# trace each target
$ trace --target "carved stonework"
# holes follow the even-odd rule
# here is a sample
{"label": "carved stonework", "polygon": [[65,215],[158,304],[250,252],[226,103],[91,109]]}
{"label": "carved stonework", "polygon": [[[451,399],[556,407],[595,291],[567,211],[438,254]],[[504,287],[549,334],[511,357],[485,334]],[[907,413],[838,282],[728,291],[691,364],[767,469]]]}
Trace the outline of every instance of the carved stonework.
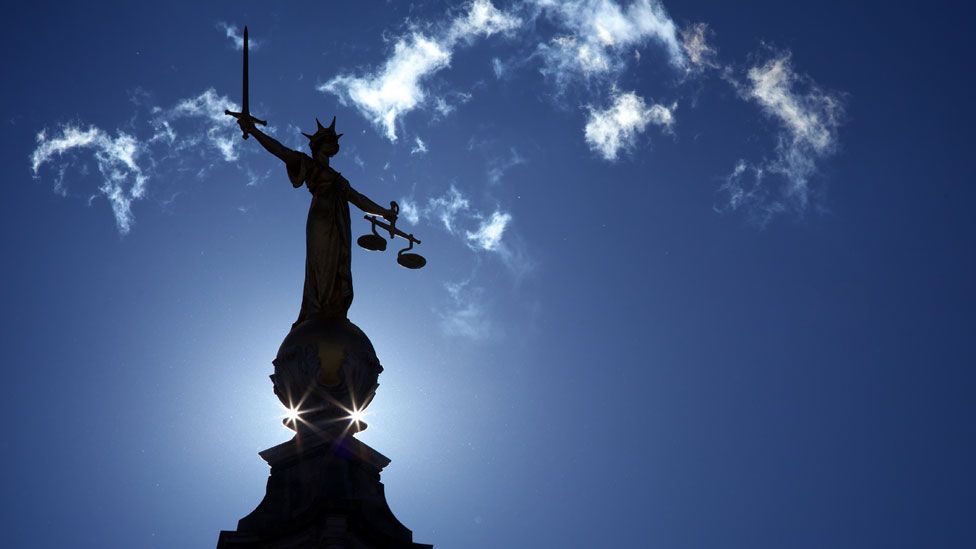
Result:
{"label": "carved stonework", "polygon": [[347,319],[313,317],[294,328],[282,344],[277,357],[274,361],[275,373],[271,376],[275,393],[285,406],[300,413],[298,421],[285,423],[296,431],[303,428],[360,431],[366,426],[360,422],[351,425],[350,419],[354,411],[362,411],[370,402],[378,385],[377,380],[382,368],[366,335]]}
{"label": "carved stonework", "polygon": [[217,549],[299,548],[346,549],[429,549],[433,546],[413,542],[412,532],[396,519],[387,503],[380,473],[390,460],[350,435],[337,438],[308,433],[299,433],[290,441],[261,452],[261,456],[272,466],[264,498],[254,511],[239,521],[237,530],[221,532]]}

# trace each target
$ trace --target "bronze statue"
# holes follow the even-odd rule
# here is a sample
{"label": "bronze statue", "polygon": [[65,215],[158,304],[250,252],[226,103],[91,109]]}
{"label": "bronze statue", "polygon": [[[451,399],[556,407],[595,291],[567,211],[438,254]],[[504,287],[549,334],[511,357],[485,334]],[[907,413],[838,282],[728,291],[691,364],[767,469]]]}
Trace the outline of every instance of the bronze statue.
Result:
{"label": "bronze statue", "polygon": [[289,412],[283,423],[295,432],[293,439],[259,453],[272,466],[265,496],[256,509],[239,521],[237,531],[221,531],[218,549],[237,549],[263,547],[339,547],[428,549],[432,546],[412,542],[412,532],[397,520],[387,504],[379,474],[390,460],[352,435],[367,428],[361,417],[375,395],[383,368],[367,335],[346,317],[352,301],[350,202],[365,212],[373,232],[357,239],[366,250],[386,250],[386,239],[377,232],[377,227],[409,241],[409,246],[398,253],[397,263],[412,270],[425,266],[425,258],[409,251],[421,241],[395,227],[399,207],[393,201],[387,210],[355,190],[341,174],[330,167],[330,160],[339,150],[339,137],[335,130],[335,116],[327,128],[318,121],[315,134],[307,135],[311,155],[292,150],[256,128],[267,123],[250,115],[248,92],[248,32],[245,26],[243,38],[243,98],[241,112],[224,111],[237,119],[245,140],[252,134],[264,148],[284,162],[291,183],[296,188],[304,184],[312,194],[306,229],[306,267],[301,311],[274,358],[273,391]]}
{"label": "bronze statue", "polygon": [[250,115],[248,93],[247,28],[244,33],[244,60],[242,113],[224,111],[236,118],[246,140],[252,134],[262,146],[285,163],[289,179],[295,188],[305,185],[312,195],[306,228],[306,270],[302,303],[296,326],[313,315],[331,317],[345,318],[354,297],[351,270],[351,230],[348,203],[352,203],[364,212],[385,218],[389,221],[390,235],[408,236],[412,246],[416,239],[399,231],[394,232],[398,209],[397,203],[391,202],[391,208],[384,208],[354,189],[344,177],[330,166],[330,159],[340,151],[339,138],[343,135],[335,133],[335,116],[327,128],[316,119],[317,128],[314,134],[302,134],[308,139],[311,156],[288,148],[258,129],[255,125],[267,123]]}
{"label": "bronze statue", "polygon": [[306,259],[305,280],[301,309],[296,325],[313,315],[345,317],[353,299],[353,287],[351,271],[351,228],[348,202],[367,213],[384,217],[392,223],[396,221],[398,208],[394,201],[389,208],[384,208],[354,189],[340,173],[330,167],[330,158],[339,151],[339,138],[343,135],[335,133],[335,117],[329,127],[325,127],[316,119],[317,129],[313,135],[303,134],[308,138],[311,155],[289,149],[273,138],[258,130],[251,118],[241,116],[238,121],[243,132],[254,136],[263,147],[285,163],[289,179],[295,188],[305,185],[312,195],[306,228]]}

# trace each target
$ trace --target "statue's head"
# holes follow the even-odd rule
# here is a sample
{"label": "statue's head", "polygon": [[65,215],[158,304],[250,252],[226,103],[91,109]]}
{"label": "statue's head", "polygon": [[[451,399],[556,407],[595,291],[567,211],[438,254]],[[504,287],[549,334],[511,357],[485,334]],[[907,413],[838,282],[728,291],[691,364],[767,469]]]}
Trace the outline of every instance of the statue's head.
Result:
{"label": "statue's head", "polygon": [[338,153],[339,149],[338,139],[344,134],[336,134],[335,129],[335,124],[336,120],[334,116],[329,127],[324,127],[316,118],[317,129],[315,133],[311,135],[302,133],[309,141],[309,146],[313,157],[324,161]]}

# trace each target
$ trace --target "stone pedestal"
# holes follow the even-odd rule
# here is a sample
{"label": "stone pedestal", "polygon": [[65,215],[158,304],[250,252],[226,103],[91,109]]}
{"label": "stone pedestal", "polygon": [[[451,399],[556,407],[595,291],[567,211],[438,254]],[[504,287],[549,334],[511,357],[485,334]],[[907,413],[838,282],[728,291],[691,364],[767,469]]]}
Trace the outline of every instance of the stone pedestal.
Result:
{"label": "stone pedestal", "polygon": [[391,460],[347,433],[343,437],[334,434],[299,432],[292,440],[260,452],[261,457],[272,466],[265,497],[254,511],[240,520],[236,531],[221,531],[217,549],[308,549],[432,548],[433,546],[412,542],[412,532],[397,520],[388,506],[379,474]]}

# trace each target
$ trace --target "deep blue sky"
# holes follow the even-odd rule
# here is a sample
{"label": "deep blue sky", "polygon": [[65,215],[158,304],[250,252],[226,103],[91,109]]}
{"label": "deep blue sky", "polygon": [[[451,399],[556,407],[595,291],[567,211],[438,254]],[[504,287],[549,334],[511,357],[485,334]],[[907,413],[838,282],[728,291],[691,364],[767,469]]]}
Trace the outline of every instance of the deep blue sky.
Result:
{"label": "deep blue sky", "polygon": [[[0,202],[5,378],[0,408],[8,420],[1,467],[3,547],[208,547],[260,501],[268,468],[255,452],[288,439],[269,380],[270,361],[299,310],[308,191],[291,189],[282,166],[218,115],[225,99],[240,101],[240,53],[220,24],[251,26],[252,109],[284,143],[298,148],[315,121],[337,115],[344,148],[333,165],[375,201],[413,205],[429,267],[414,273],[397,267],[392,254],[353,253],[357,295],[349,317],[369,334],[386,369],[362,439],[394,460],[383,476],[391,508],[422,542],[445,548],[550,547],[761,548],[972,547],[976,456],[974,316],[976,277],[969,11],[936,3],[702,2],[633,3],[618,26],[604,25],[616,2],[580,2],[549,8],[496,1],[492,28],[464,26],[470,6],[426,2],[302,3],[20,3],[4,9],[1,109],[5,199]],[[423,97],[386,128],[352,98],[347,83],[369,81],[416,33],[452,56],[416,80]],[[612,105],[630,98],[642,121],[609,153],[584,130]],[[101,188],[114,169],[130,211],[115,215]],[[710,50],[696,62],[690,50],[696,29]],[[127,142],[132,146],[134,169],[110,155]],[[638,25],[649,12],[672,29]],[[605,64],[580,63],[585,46]],[[145,178],[143,195],[131,196],[138,176]],[[354,234],[367,229],[354,210]]]}

